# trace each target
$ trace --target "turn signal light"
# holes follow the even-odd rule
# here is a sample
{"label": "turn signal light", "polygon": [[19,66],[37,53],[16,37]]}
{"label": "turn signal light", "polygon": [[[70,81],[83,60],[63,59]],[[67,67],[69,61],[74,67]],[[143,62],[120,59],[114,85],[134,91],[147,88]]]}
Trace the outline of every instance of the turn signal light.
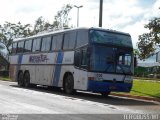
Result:
{"label": "turn signal light", "polygon": [[95,80],[95,77],[88,77],[88,80]]}

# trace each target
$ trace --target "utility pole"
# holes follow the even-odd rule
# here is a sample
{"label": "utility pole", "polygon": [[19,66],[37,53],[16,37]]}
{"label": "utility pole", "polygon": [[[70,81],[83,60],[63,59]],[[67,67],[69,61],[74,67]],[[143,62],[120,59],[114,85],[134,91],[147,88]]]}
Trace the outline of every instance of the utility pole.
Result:
{"label": "utility pole", "polygon": [[99,13],[99,27],[102,27],[102,20],[103,8],[103,0],[100,0],[100,4]]}
{"label": "utility pole", "polygon": [[77,8],[77,27],[79,27],[79,8],[82,8],[84,6],[80,5],[82,6],[77,6],[75,5],[73,6]]}

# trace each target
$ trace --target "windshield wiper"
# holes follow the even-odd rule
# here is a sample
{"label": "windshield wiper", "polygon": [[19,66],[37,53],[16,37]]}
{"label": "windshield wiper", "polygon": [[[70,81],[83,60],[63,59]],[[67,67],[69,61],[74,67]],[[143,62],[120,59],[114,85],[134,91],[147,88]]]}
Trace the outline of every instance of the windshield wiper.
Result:
{"label": "windshield wiper", "polygon": [[122,66],[118,64],[117,63],[117,68],[119,66],[123,73],[123,74],[127,75],[126,74]]}
{"label": "windshield wiper", "polygon": [[116,66],[120,66],[121,70],[122,70],[123,74],[127,75],[130,74],[128,75],[133,75],[133,74],[130,68],[127,68],[127,72],[124,68],[124,66],[118,65]]}

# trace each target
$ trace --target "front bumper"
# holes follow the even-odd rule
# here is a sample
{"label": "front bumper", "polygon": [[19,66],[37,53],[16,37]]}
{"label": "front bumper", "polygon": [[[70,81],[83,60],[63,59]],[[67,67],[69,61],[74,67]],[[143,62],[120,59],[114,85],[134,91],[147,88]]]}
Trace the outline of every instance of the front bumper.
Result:
{"label": "front bumper", "polygon": [[121,92],[130,92],[130,91],[132,87],[132,83],[117,82],[113,82],[115,83],[108,81],[100,81],[88,80],[88,91],[97,92],[106,92],[110,91]]}

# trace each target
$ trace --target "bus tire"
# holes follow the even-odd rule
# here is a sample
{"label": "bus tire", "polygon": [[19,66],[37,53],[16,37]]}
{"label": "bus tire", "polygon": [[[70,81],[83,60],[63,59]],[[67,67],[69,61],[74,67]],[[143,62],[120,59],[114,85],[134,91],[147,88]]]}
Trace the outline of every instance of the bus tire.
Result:
{"label": "bus tire", "polygon": [[18,85],[18,86],[23,87],[24,85],[23,72],[19,72],[18,77],[18,81],[17,79]]}
{"label": "bus tire", "polygon": [[107,98],[110,93],[110,91],[106,92],[101,92],[102,97],[106,98],[106,96]]}
{"label": "bus tire", "polygon": [[64,89],[65,93],[69,94],[73,94],[74,92],[74,79],[72,75],[70,74],[68,74],[64,81]]}
{"label": "bus tire", "polygon": [[30,76],[29,72],[25,72],[24,77],[24,86],[26,87],[30,87],[31,83],[30,85]]}

